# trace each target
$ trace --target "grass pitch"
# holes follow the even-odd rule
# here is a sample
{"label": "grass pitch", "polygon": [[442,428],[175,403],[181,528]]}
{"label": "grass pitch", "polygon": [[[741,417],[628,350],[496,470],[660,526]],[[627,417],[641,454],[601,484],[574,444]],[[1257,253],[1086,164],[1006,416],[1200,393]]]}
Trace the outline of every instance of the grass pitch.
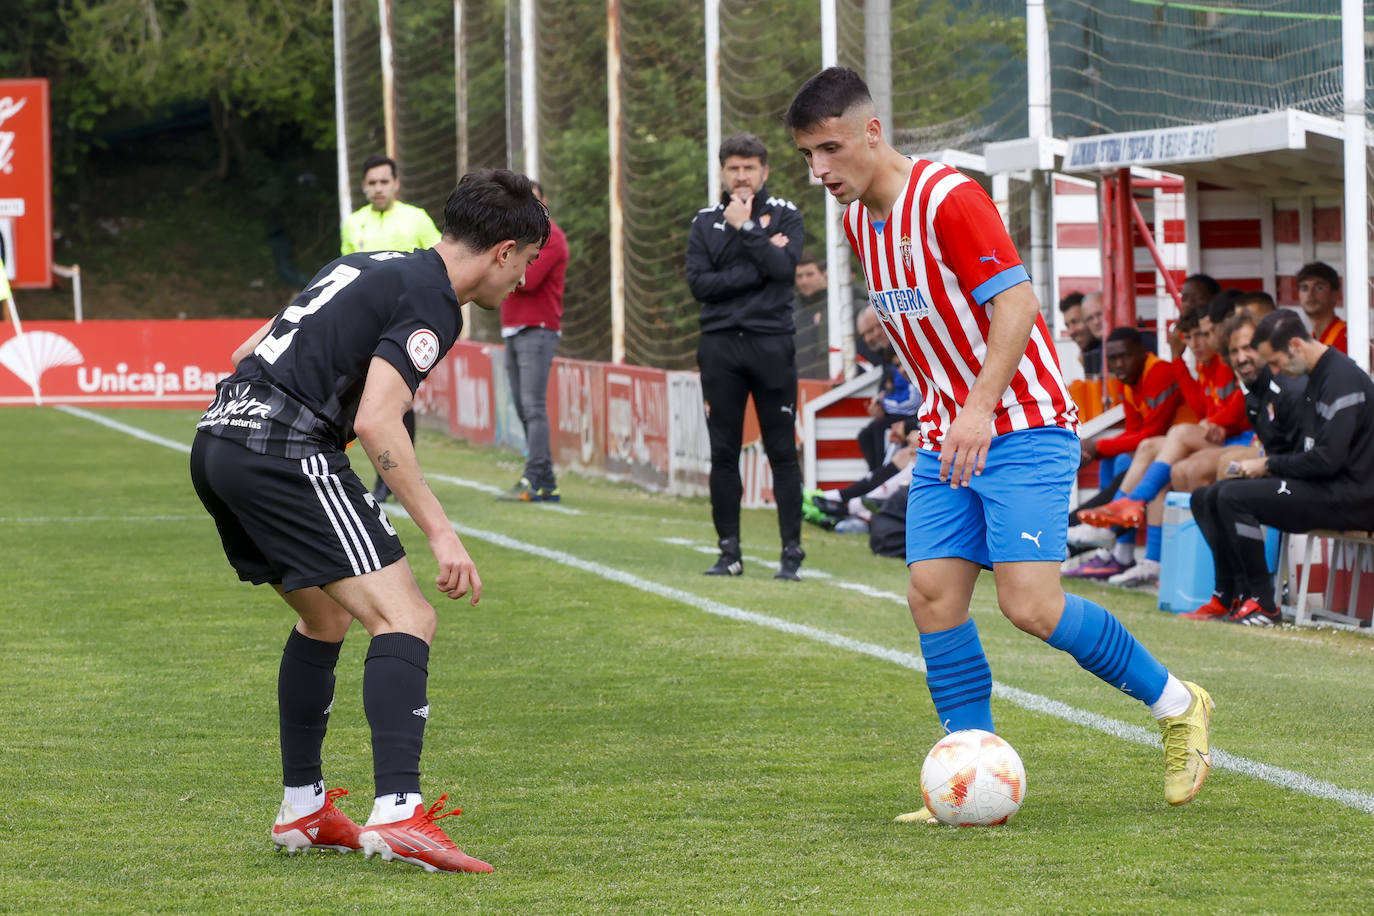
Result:
{"label": "grass pitch", "polygon": [[[491,493],[520,476],[514,456],[421,434],[422,462],[486,582],[478,609],[434,595],[432,561],[416,528],[396,520],[419,579],[441,612],[431,671],[423,782],[427,802],[446,790],[465,815],[442,822],[461,847],[497,867],[492,876],[436,875],[355,855],[276,855],[266,835],[280,797],[275,702],[276,664],[292,618],[274,593],[237,583],[185,472],[194,414],[178,411],[104,411],[100,415],[164,440],[142,439],[57,409],[0,410],[0,438],[11,461],[1,497],[0,808],[0,913],[878,913],[1367,912],[1374,907],[1374,724],[1368,686],[1374,679],[1374,639],[1313,629],[1266,632],[1179,620],[1153,609],[1151,597],[1089,587],[1176,673],[1204,684],[1216,698],[1214,772],[1195,803],[1174,810],[1162,802],[1162,751],[1138,740],[1154,729],[1147,711],[1001,619],[986,576],[973,606],[998,685],[997,726],[1026,762],[1030,795],[1008,827],[964,830],[893,825],[892,816],[919,806],[919,761],[940,733],[918,667],[900,562],[870,556],[863,538],[806,530],[805,582],[776,583],[764,562],[778,558],[774,514],[745,512],[745,577],[702,578],[714,539],[707,505],[565,474],[561,507],[495,503]],[[371,765],[360,687],[367,635],[356,627],[344,645],[326,754],[326,782],[351,789],[340,807],[361,821],[370,807]]]}

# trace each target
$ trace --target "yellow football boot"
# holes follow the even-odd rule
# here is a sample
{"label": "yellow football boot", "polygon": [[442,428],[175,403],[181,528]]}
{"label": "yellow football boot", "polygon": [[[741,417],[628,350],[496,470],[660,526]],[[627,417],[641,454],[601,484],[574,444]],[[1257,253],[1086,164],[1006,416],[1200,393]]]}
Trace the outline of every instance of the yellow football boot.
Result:
{"label": "yellow football boot", "polygon": [[1210,717],[1215,705],[1210,696],[1202,687],[1190,682],[1182,682],[1192,696],[1192,700],[1187,710],[1180,715],[1159,719],[1165,755],[1165,796],[1168,803],[1175,806],[1185,804],[1193,799],[1207,777],[1211,766],[1210,749]]}

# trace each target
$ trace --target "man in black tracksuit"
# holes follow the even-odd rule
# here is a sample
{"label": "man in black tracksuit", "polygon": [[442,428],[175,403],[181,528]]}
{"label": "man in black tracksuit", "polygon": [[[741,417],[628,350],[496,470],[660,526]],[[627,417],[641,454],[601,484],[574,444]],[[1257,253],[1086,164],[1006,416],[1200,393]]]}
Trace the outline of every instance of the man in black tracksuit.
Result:
{"label": "man in black tracksuit", "polygon": [[1256,455],[1254,445],[1263,449],[1259,454],[1270,455],[1292,454],[1301,450],[1304,436],[1303,424],[1307,411],[1304,398],[1306,379],[1272,372],[1256,350],[1257,320],[1242,309],[1228,320],[1224,328],[1232,368],[1244,387],[1246,415],[1257,440],[1251,447],[1237,449],[1237,455],[1222,454],[1220,461],[1234,456],[1225,473],[1219,473],[1217,482],[1193,491],[1190,502],[1192,515],[1212,551],[1216,576],[1213,594],[1209,601],[1197,609],[1181,616],[1192,619],[1223,619],[1239,611],[1244,600],[1243,584],[1236,581],[1234,564],[1229,561],[1229,548],[1225,542],[1228,536],[1219,517],[1219,498],[1223,490],[1242,482],[1236,475],[1237,462]]}
{"label": "man in black tracksuit", "polygon": [[1230,547],[1227,560],[1249,596],[1231,620],[1249,625],[1270,625],[1280,620],[1268,587],[1260,523],[1288,532],[1305,532],[1320,528],[1369,530],[1374,524],[1374,382],[1348,355],[1312,339],[1296,311],[1282,308],[1263,318],[1256,331],[1257,349],[1275,373],[1306,376],[1303,449],[1295,453],[1270,455],[1240,462],[1240,475],[1245,478],[1223,489],[1218,500],[1218,514],[1224,531],[1235,534],[1224,542]]}
{"label": "man in black tracksuit", "polygon": [[708,575],[738,575],[742,573],[739,517],[743,490],[739,467],[745,407],[752,393],[771,470],[783,550],[777,579],[798,580],[801,561],[801,475],[794,438],[797,382],[793,314],[794,278],[805,240],[802,218],[792,202],[768,196],[765,185],[768,174],[766,146],[753,134],[739,134],[724,140],[719,151],[724,189],[720,204],[697,212],[689,234],[686,271],[692,294],[701,304],[698,358],[711,445],[710,490],[713,520],[719,540],[720,556]]}

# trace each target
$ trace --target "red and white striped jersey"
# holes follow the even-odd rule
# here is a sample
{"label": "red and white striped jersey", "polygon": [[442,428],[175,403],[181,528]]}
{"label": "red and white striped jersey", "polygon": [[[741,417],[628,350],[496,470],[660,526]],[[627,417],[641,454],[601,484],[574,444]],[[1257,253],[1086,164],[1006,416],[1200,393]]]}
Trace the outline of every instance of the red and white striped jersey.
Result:
{"label": "red and white striped jersey", "polygon": [[[954,169],[928,160],[916,160],[888,220],[876,222],[861,201],[851,202],[844,215],[845,232],[864,267],[870,301],[922,396],[919,415],[922,447],[938,451],[944,434],[963,405],[985,360],[993,297],[1029,278],[993,202],[978,184]],[[1038,316],[1019,365],[994,414],[994,435],[1051,425],[1077,431],[1077,410],[1065,384],[1043,316]]]}

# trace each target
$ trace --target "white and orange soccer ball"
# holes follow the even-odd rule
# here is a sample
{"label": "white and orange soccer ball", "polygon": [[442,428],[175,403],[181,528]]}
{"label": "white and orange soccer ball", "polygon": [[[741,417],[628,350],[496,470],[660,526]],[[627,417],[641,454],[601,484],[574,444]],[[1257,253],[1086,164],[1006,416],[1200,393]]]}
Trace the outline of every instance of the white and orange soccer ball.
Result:
{"label": "white and orange soccer ball", "polygon": [[925,805],[941,823],[957,826],[984,826],[1004,824],[1017,812],[1025,796],[1025,771],[1020,757],[1010,744],[993,733],[976,728],[950,733],[933,746],[923,764],[920,777],[921,790]]}

